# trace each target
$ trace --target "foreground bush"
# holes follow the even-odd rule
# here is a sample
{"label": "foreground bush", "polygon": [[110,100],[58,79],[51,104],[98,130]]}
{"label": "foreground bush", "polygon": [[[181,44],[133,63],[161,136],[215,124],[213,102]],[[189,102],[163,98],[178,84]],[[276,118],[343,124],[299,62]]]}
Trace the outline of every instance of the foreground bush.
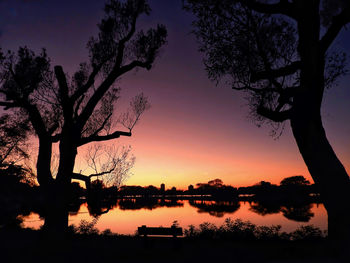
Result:
{"label": "foreground bush", "polygon": [[221,226],[217,226],[211,223],[205,222],[200,224],[198,228],[191,224],[189,228],[184,230],[185,237],[189,238],[212,239],[227,239],[237,241],[266,240],[284,240],[288,241],[305,240],[321,240],[326,237],[326,233],[323,232],[318,228],[312,225],[302,226],[296,230],[290,233],[282,232],[280,225],[264,226],[257,226],[248,221],[243,221],[240,219],[232,220],[231,218],[227,218]]}

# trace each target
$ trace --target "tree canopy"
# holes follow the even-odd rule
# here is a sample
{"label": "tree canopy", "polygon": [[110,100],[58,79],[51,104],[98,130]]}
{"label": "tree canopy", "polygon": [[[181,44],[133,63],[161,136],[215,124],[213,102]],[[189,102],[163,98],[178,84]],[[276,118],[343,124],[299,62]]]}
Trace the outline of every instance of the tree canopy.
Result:
{"label": "tree canopy", "polygon": [[[301,52],[307,52],[308,47],[303,48],[300,41],[302,37],[300,28],[306,21],[302,22],[301,11],[305,8],[301,1],[276,1],[208,0],[204,1],[190,0],[185,3],[185,8],[192,11],[197,18],[193,23],[193,31],[200,43],[199,50],[204,53],[204,65],[210,79],[217,82],[222,81],[227,82],[233,89],[246,92],[248,101],[251,108],[251,116],[260,123],[266,121],[278,128],[278,124],[290,119],[293,113],[293,102],[296,94],[300,93],[303,84],[301,82],[302,56]],[[339,77],[347,73],[346,62],[346,54],[343,50],[331,48],[331,44],[343,26],[350,22],[350,13],[347,1],[336,0],[338,1],[322,1],[319,12],[321,27],[312,32],[319,42],[321,54],[325,64],[324,84],[327,89],[338,82]],[[310,1],[310,5],[317,5],[316,1]],[[316,99],[309,98],[309,104]],[[322,87],[319,96],[323,94]]]}
{"label": "tree canopy", "polygon": [[310,182],[304,177],[300,175],[299,176],[295,176],[284,178],[280,183],[281,186],[303,186],[310,185]]}
{"label": "tree canopy", "polygon": [[[16,112],[20,112],[23,119],[21,123],[27,125],[39,139],[39,149],[37,167],[38,180],[41,185],[49,185],[53,178],[50,169],[53,143],[59,143],[59,165],[56,180],[70,180],[78,147],[91,143],[115,139],[121,136],[130,136],[133,129],[144,111],[150,107],[147,97],[142,94],[138,95],[131,101],[129,112],[116,114],[115,107],[120,97],[120,88],[116,84],[121,76],[137,68],[143,68],[149,71],[161,48],[166,42],[167,32],[165,26],[159,24],[154,28],[137,30],[137,20],[142,15],[149,15],[151,10],[146,0],[133,0],[123,1],[109,0],[104,7],[105,16],[98,25],[98,35],[89,39],[87,46],[90,55],[88,61],[81,63],[76,72],[70,75],[59,65],[52,67],[52,62],[44,48],[38,54],[26,47],[20,47],[17,52],[10,51],[0,53],[0,105],[13,117]],[[117,124],[121,124],[126,130],[117,130]],[[13,121],[12,117],[7,119]]]}

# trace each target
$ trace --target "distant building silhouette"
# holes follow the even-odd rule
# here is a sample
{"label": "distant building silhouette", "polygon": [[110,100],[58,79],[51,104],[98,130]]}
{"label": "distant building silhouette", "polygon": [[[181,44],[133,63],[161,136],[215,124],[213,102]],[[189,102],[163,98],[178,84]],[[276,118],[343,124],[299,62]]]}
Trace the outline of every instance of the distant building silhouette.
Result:
{"label": "distant building silhouette", "polygon": [[165,191],[165,185],[163,182],[160,187],[160,191],[163,192]]}

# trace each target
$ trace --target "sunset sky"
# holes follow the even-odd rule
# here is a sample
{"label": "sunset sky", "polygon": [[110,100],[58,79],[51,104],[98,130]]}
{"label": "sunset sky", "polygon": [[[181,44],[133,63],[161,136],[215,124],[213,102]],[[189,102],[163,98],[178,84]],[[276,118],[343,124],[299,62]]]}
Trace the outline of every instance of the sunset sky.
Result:
{"label": "sunset sky", "polygon": [[[139,25],[145,28],[161,23],[166,25],[168,32],[168,43],[164,48],[151,71],[141,70],[129,73],[120,80],[118,85],[122,88],[122,105],[126,105],[131,97],[141,92],[148,96],[153,107],[145,114],[133,133],[133,137],[111,141],[107,143],[131,144],[136,161],[132,176],[125,184],[152,185],[158,186],[163,182],[169,187],[187,188],[188,185],[220,178],[227,184],[238,186],[250,185],[263,180],[278,184],[282,178],[294,175],[303,175],[310,179],[307,169],[298,151],[288,123],[286,123],[282,136],[277,139],[270,136],[271,127],[265,126],[258,128],[249,117],[249,110],[241,93],[234,92],[230,87],[222,84],[217,87],[207,78],[195,38],[190,32],[192,16],[181,9],[181,0],[149,0],[152,10],[150,17],[141,17]],[[62,65],[67,73],[73,73],[79,63],[88,60],[86,44],[90,36],[96,35],[96,26],[103,14],[103,0],[0,0],[0,46],[5,50],[9,49],[14,50],[25,45],[36,51],[45,46],[53,65]],[[350,76],[341,79],[339,86],[326,91],[323,106],[323,120],[328,137],[335,151],[349,173],[350,169],[350,106]],[[350,54],[350,32],[343,31],[335,43],[336,47]],[[77,159],[77,169],[82,169],[82,161]],[[83,155],[83,149],[79,153]]]}

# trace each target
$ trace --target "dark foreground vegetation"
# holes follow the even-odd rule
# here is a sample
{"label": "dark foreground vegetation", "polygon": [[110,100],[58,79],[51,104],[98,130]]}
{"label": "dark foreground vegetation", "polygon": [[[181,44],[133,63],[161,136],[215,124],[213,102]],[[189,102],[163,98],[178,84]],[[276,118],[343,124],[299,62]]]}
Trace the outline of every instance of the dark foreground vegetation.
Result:
{"label": "dark foreground vegetation", "polygon": [[[41,230],[21,229],[23,228],[1,229],[0,235],[2,258],[6,258],[5,262],[211,262],[215,260],[220,260],[228,262],[343,262],[336,256],[340,253],[329,245],[329,242],[322,231],[312,226],[302,227],[291,233],[281,232],[280,226],[257,226],[245,221],[227,219],[223,225],[215,226],[209,223],[203,223],[198,228],[191,226],[184,230],[184,238],[158,237],[123,236],[112,233],[109,229],[100,233],[95,227],[96,220],[91,222],[81,221],[80,226],[70,226],[69,231],[63,243],[51,239]],[[37,250],[36,246],[45,247],[45,250]]]}
{"label": "dark foreground vegetation", "polygon": [[[13,169],[11,176],[4,172],[1,176],[2,181],[0,195],[1,216],[0,221],[0,249],[2,262],[179,262],[209,262],[215,260],[239,262],[337,262],[337,257],[340,253],[327,239],[326,234],[319,229],[312,226],[304,226],[291,233],[284,233],[279,226],[257,226],[248,222],[227,219],[221,227],[208,223],[204,223],[198,226],[188,226],[184,231],[184,237],[176,240],[166,237],[152,237],[146,239],[136,236],[123,236],[115,234],[108,230],[100,232],[95,226],[99,216],[116,205],[125,210],[146,208],[151,209],[166,206],[172,207],[181,205],[181,198],[192,198],[183,196],[176,196],[172,199],[165,199],[149,196],[127,198],[110,189],[101,188],[101,184],[93,184],[89,195],[75,183],[71,185],[71,200],[69,208],[71,212],[78,211],[81,203],[87,201],[90,214],[97,218],[91,222],[82,221],[79,226],[70,226],[64,240],[53,238],[42,229],[38,230],[25,229],[21,228],[22,217],[33,212],[38,213],[40,217],[45,218],[45,205],[39,188],[28,184],[20,170]],[[196,196],[191,200],[191,205],[197,207],[199,211],[208,213],[220,217],[237,209],[235,205],[238,201],[235,196],[232,201],[214,200],[212,196]],[[251,203],[253,211],[262,214],[280,212],[276,207],[283,207],[277,199],[273,205],[271,199],[261,194],[264,190],[279,189],[279,186],[261,182],[250,188],[256,194],[244,198],[266,199],[271,201],[257,201]],[[305,222],[305,212],[302,217],[299,215],[293,219]],[[276,191],[269,191],[277,197]],[[307,190],[304,196],[309,196]],[[290,210],[296,212],[295,208]]]}

